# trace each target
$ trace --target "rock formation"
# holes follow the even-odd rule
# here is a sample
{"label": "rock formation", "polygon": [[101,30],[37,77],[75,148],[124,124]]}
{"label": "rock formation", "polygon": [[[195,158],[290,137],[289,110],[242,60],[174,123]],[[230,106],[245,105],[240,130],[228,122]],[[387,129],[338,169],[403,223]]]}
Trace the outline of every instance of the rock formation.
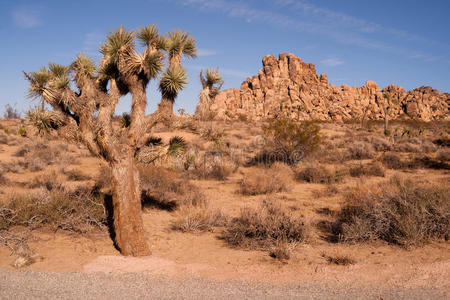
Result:
{"label": "rock formation", "polygon": [[361,118],[366,110],[368,119],[384,119],[383,107],[386,103],[386,97],[390,97],[393,104],[390,110],[390,118],[412,118],[427,121],[442,119],[449,119],[450,93],[441,93],[430,87],[423,87],[406,92],[401,86],[390,85],[381,90],[375,81],[367,81],[363,87],[352,87],[345,85],[339,87],[329,83],[326,74],[317,75],[314,64],[305,63],[299,58],[291,54],[280,54],[278,59],[272,55],[266,55],[263,59],[263,69],[256,75],[243,82],[240,89],[230,89],[222,91],[216,96],[210,106],[211,114],[216,119],[224,119],[245,118],[255,120],[280,116],[304,120],[312,119],[319,120],[334,120],[338,121]]}

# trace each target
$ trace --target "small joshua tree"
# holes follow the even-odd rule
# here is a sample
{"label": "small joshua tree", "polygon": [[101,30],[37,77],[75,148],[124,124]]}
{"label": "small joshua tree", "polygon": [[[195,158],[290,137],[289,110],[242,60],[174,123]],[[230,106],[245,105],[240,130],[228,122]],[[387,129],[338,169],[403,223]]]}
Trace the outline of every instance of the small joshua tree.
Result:
{"label": "small joshua tree", "polygon": [[171,118],[173,115],[173,105],[177,96],[180,91],[187,83],[187,75],[182,65],[181,60],[183,55],[188,58],[197,58],[197,49],[195,43],[195,39],[187,33],[180,30],[176,30],[168,33],[162,40],[164,47],[168,54],[168,58],[169,64],[167,69],[160,82],[160,89],[162,96],[161,101],[158,106],[157,113],[164,118]]}
{"label": "small joshua tree", "polygon": [[200,100],[195,113],[196,117],[202,120],[208,119],[211,114],[210,107],[213,102],[215,97],[219,92],[222,87],[224,82],[221,76],[220,76],[218,68],[214,69],[207,69],[205,77],[203,74],[203,71],[201,71],[200,76],[200,80],[203,88],[200,94]]}
{"label": "small joshua tree", "polygon": [[[166,39],[160,36],[156,25],[142,27],[137,32],[120,27],[107,35],[106,42],[101,45],[100,50],[103,56],[98,68],[89,57],[79,54],[70,66],[64,66],[52,63],[36,72],[24,73],[30,84],[29,90],[30,96],[41,98],[53,108],[53,115],[58,117],[58,126],[55,126],[59,133],[69,138],[82,141],[93,155],[100,157],[109,163],[113,198],[115,241],[123,255],[141,256],[150,255],[150,250],[144,230],[141,214],[141,193],[140,178],[136,163],[135,154],[145,144],[150,134],[150,129],[161,119],[158,114],[146,115],[147,100],[146,89],[149,81],[155,79],[164,68],[164,51],[168,48]],[[181,89],[185,81],[185,73],[170,67],[162,76],[159,88],[164,95],[173,95]],[[117,105],[121,97],[131,93],[132,101],[129,125],[119,130],[113,128],[113,116]],[[136,40],[145,48],[141,54],[135,47]],[[78,89],[74,90],[70,87],[72,80]],[[169,52],[171,61],[175,57]]]}

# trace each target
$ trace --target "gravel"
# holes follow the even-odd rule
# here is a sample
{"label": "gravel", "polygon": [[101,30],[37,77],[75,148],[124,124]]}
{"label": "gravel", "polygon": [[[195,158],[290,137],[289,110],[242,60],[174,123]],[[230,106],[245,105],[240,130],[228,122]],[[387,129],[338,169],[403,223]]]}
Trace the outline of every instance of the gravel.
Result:
{"label": "gravel", "polygon": [[145,299],[267,299],[449,299],[448,291],[416,289],[392,290],[381,290],[374,287],[367,289],[347,287],[331,286],[313,283],[301,283],[296,285],[282,286],[273,286],[237,281],[231,281],[219,282],[197,278],[182,280],[171,278],[149,276],[142,274],[125,274],[119,275],[72,273],[58,273],[23,271],[11,271],[4,269],[0,269],[0,299]]}

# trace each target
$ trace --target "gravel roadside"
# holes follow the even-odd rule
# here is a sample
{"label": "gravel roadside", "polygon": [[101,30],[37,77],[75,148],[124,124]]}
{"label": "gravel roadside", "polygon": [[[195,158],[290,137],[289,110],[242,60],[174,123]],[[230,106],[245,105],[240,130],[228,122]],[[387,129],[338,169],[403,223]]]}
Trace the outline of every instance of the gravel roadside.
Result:
{"label": "gravel roadside", "polygon": [[384,290],[373,288],[367,289],[347,287],[331,286],[315,283],[303,283],[295,285],[281,286],[272,286],[236,281],[217,282],[198,278],[193,278],[185,280],[179,280],[172,278],[152,277],[141,274],[127,274],[117,275],[74,273],[58,273],[23,271],[18,272],[0,269],[0,299],[7,299],[448,299],[448,291],[416,289],[394,290]]}

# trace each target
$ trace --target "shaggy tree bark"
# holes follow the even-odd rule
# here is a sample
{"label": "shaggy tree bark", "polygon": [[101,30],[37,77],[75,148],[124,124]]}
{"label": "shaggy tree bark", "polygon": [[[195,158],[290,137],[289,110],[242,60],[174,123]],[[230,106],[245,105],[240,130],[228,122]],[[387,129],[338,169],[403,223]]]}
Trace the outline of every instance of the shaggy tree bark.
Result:
{"label": "shaggy tree bark", "polygon": [[[136,52],[134,46],[135,32],[125,30],[121,27],[107,36],[107,41],[100,47],[103,56],[99,70],[87,56],[79,55],[69,67],[49,63],[49,68],[44,68],[37,72],[25,73],[25,77],[30,83],[29,93],[33,97],[40,97],[52,106],[56,114],[61,117],[57,130],[76,137],[83,142],[92,154],[101,158],[109,163],[111,180],[114,215],[115,242],[123,255],[142,256],[150,255],[150,248],[146,236],[141,215],[141,195],[140,176],[136,166],[135,156],[139,148],[143,146],[150,133],[152,127],[160,120],[158,115],[145,115],[147,104],[146,88],[149,81],[157,77],[163,66],[164,55],[160,51],[165,49],[156,27],[152,25],[141,28],[136,36],[147,47],[142,54]],[[113,128],[113,116],[120,98],[130,92],[132,98],[130,127],[118,130]],[[70,79],[77,85],[78,91],[70,90]]]}

